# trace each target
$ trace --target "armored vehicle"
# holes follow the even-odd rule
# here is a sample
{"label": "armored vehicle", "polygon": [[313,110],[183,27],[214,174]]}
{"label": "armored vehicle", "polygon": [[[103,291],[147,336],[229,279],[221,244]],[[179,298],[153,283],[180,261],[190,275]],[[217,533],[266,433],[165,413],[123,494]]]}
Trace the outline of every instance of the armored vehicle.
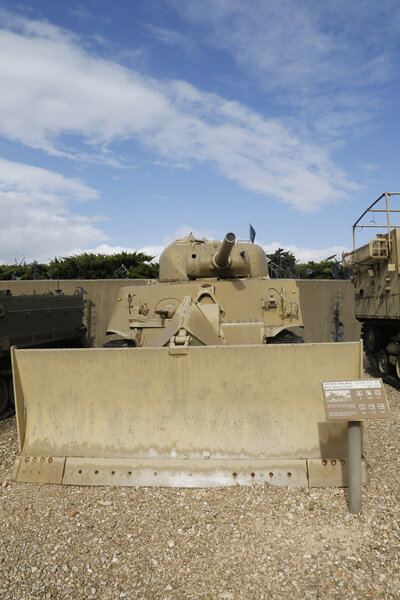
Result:
{"label": "armored vehicle", "polygon": [[201,240],[192,236],[178,240],[165,249],[160,259],[160,280],[145,287],[130,286],[122,288],[107,330],[107,334],[117,334],[119,339],[109,342],[107,346],[132,346],[169,347],[171,354],[189,346],[210,345],[229,345],[301,342],[302,338],[292,332],[290,328],[303,326],[298,289],[294,280],[273,283],[269,280],[264,251],[260,246],[246,242],[236,243],[236,236],[230,231],[222,242]]}
{"label": "armored vehicle", "polygon": [[0,290],[0,419],[13,413],[14,407],[12,385],[10,348],[14,346],[21,348],[44,347],[60,345],[75,345],[83,341],[83,330],[82,326],[83,314],[83,300],[81,294],[77,295],[51,294],[14,295],[8,290]]}
{"label": "armored vehicle", "polygon": [[107,330],[110,338],[106,348],[53,350],[13,350],[13,366],[20,451],[12,476],[14,480],[96,485],[197,486],[270,484],[298,486],[347,485],[347,426],[343,421],[326,421],[320,381],[359,378],[361,371],[361,343],[305,344],[292,328],[303,325],[298,289],[294,280],[270,280],[263,249],[251,242],[239,242],[231,231],[222,242],[188,237],[176,241],[161,254],[159,280],[150,280],[145,286],[132,283],[121,288]]}
{"label": "armored vehicle", "polygon": [[[376,362],[382,375],[392,374],[400,378],[400,287],[399,283],[400,265],[400,226],[392,223],[400,211],[399,193],[384,193],[368,207],[353,225],[353,251],[343,255],[343,265],[352,269],[352,278],[355,289],[355,301],[356,317],[362,324],[362,335],[365,351],[370,361]],[[377,235],[364,244],[358,247],[356,236],[366,228],[378,230]]]}

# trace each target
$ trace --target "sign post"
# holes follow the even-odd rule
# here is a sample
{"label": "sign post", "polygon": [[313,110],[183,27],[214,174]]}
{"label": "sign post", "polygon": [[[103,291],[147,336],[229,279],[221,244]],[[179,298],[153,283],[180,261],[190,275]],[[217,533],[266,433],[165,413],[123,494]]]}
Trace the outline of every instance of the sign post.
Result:
{"label": "sign post", "polygon": [[354,513],[360,513],[362,506],[362,485],[361,462],[362,454],[361,431],[361,421],[368,419],[385,419],[390,418],[390,409],[387,401],[384,387],[381,379],[372,379],[370,380],[336,381],[322,382],[322,386],[327,420],[335,420],[348,421],[348,452],[349,484],[349,512]]}
{"label": "sign post", "polygon": [[352,513],[360,513],[362,506],[362,485],[361,462],[362,447],[361,442],[361,421],[348,421],[348,457],[349,479],[349,511]]}

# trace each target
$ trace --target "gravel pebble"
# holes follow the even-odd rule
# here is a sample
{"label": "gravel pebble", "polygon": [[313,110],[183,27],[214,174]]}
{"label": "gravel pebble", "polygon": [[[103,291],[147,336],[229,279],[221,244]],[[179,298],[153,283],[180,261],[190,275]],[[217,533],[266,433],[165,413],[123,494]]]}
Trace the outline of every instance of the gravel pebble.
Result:
{"label": "gravel pebble", "polygon": [[348,514],[346,489],[304,489],[268,487],[240,487],[205,489],[106,488],[11,483],[10,474],[17,447],[15,419],[0,421],[0,597],[5,600],[55,599],[62,598],[85,599],[203,600],[269,599],[400,599],[400,493],[399,390],[385,385],[393,417],[387,421],[370,421],[364,424],[364,446],[369,465],[370,483],[363,489],[363,510],[361,515]]}

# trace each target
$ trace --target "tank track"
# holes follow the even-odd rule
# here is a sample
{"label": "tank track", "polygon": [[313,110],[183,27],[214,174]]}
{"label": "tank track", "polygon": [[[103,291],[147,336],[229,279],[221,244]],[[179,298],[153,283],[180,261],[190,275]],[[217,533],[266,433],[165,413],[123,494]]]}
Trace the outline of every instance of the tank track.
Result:
{"label": "tank track", "polygon": [[378,365],[378,360],[377,360],[379,349],[375,351],[375,352],[368,348],[366,342],[366,331],[369,325],[368,323],[363,323],[361,330],[361,337],[363,341],[363,349],[366,356],[370,365],[370,366],[367,370],[368,373],[374,377],[382,379],[384,383],[385,383],[396,389],[400,390],[400,380],[393,374],[384,374],[380,372]]}
{"label": "tank track", "polygon": [[273,338],[268,338],[268,344],[291,344],[304,343],[304,338],[287,329],[285,329],[280,332]]}
{"label": "tank track", "polygon": [[119,339],[115,340],[111,340],[103,344],[103,348],[128,348],[136,347],[136,344],[132,341],[134,340],[124,339]]}
{"label": "tank track", "polygon": [[13,387],[12,382],[12,378],[11,374],[2,374],[0,377],[0,421],[8,417],[13,415],[15,413],[14,400]]}
{"label": "tank track", "polygon": [[370,350],[367,346],[366,341],[366,330],[368,326],[368,324],[366,323],[362,323],[361,332],[361,337],[363,341],[363,349],[366,356],[371,366],[372,366],[378,370],[377,357],[378,352],[374,352]]}
{"label": "tank track", "polygon": [[380,378],[385,384],[389,385],[395,389],[400,390],[400,381],[395,375],[383,374],[379,371],[376,360],[374,362],[370,363],[370,367],[366,369],[369,375],[375,378]]}

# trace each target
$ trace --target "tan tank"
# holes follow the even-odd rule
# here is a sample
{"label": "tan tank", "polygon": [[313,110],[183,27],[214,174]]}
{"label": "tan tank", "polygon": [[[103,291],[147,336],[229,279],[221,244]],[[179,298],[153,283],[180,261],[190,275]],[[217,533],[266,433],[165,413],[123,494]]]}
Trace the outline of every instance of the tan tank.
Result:
{"label": "tan tank", "polygon": [[110,339],[106,348],[79,350],[33,351],[13,350],[13,362],[20,450],[13,472],[14,480],[96,485],[197,486],[270,484],[298,486],[347,485],[347,426],[341,422],[326,422],[320,381],[359,378],[361,371],[361,347],[359,343],[304,344],[292,328],[302,326],[299,292],[294,280],[269,280],[263,248],[248,242],[237,242],[234,233],[228,233],[222,242],[188,237],[172,243],[160,257],[160,279],[141,286],[132,283],[121,288],[108,328]]}
{"label": "tan tank", "polygon": [[[353,226],[353,251],[343,255],[344,265],[352,269],[352,278],[355,288],[355,303],[356,317],[362,324],[362,336],[366,353],[371,362],[376,362],[382,375],[394,375],[400,377],[400,226],[393,223],[400,211],[399,197],[400,193],[384,193],[366,209]],[[373,229],[376,234],[367,244],[357,247],[357,233],[366,228]]]}
{"label": "tan tank", "polygon": [[222,242],[196,239],[192,236],[178,240],[165,249],[160,258],[160,282],[151,281],[148,286],[129,286],[122,288],[107,330],[108,334],[117,334],[119,339],[110,342],[108,346],[170,347],[170,352],[179,350],[183,347],[205,345],[224,345],[277,343],[302,341],[298,335],[290,332],[290,328],[303,325],[300,307],[299,293],[295,280],[270,281],[268,274],[265,253],[260,246],[246,242],[237,243],[234,233],[228,233]]}

